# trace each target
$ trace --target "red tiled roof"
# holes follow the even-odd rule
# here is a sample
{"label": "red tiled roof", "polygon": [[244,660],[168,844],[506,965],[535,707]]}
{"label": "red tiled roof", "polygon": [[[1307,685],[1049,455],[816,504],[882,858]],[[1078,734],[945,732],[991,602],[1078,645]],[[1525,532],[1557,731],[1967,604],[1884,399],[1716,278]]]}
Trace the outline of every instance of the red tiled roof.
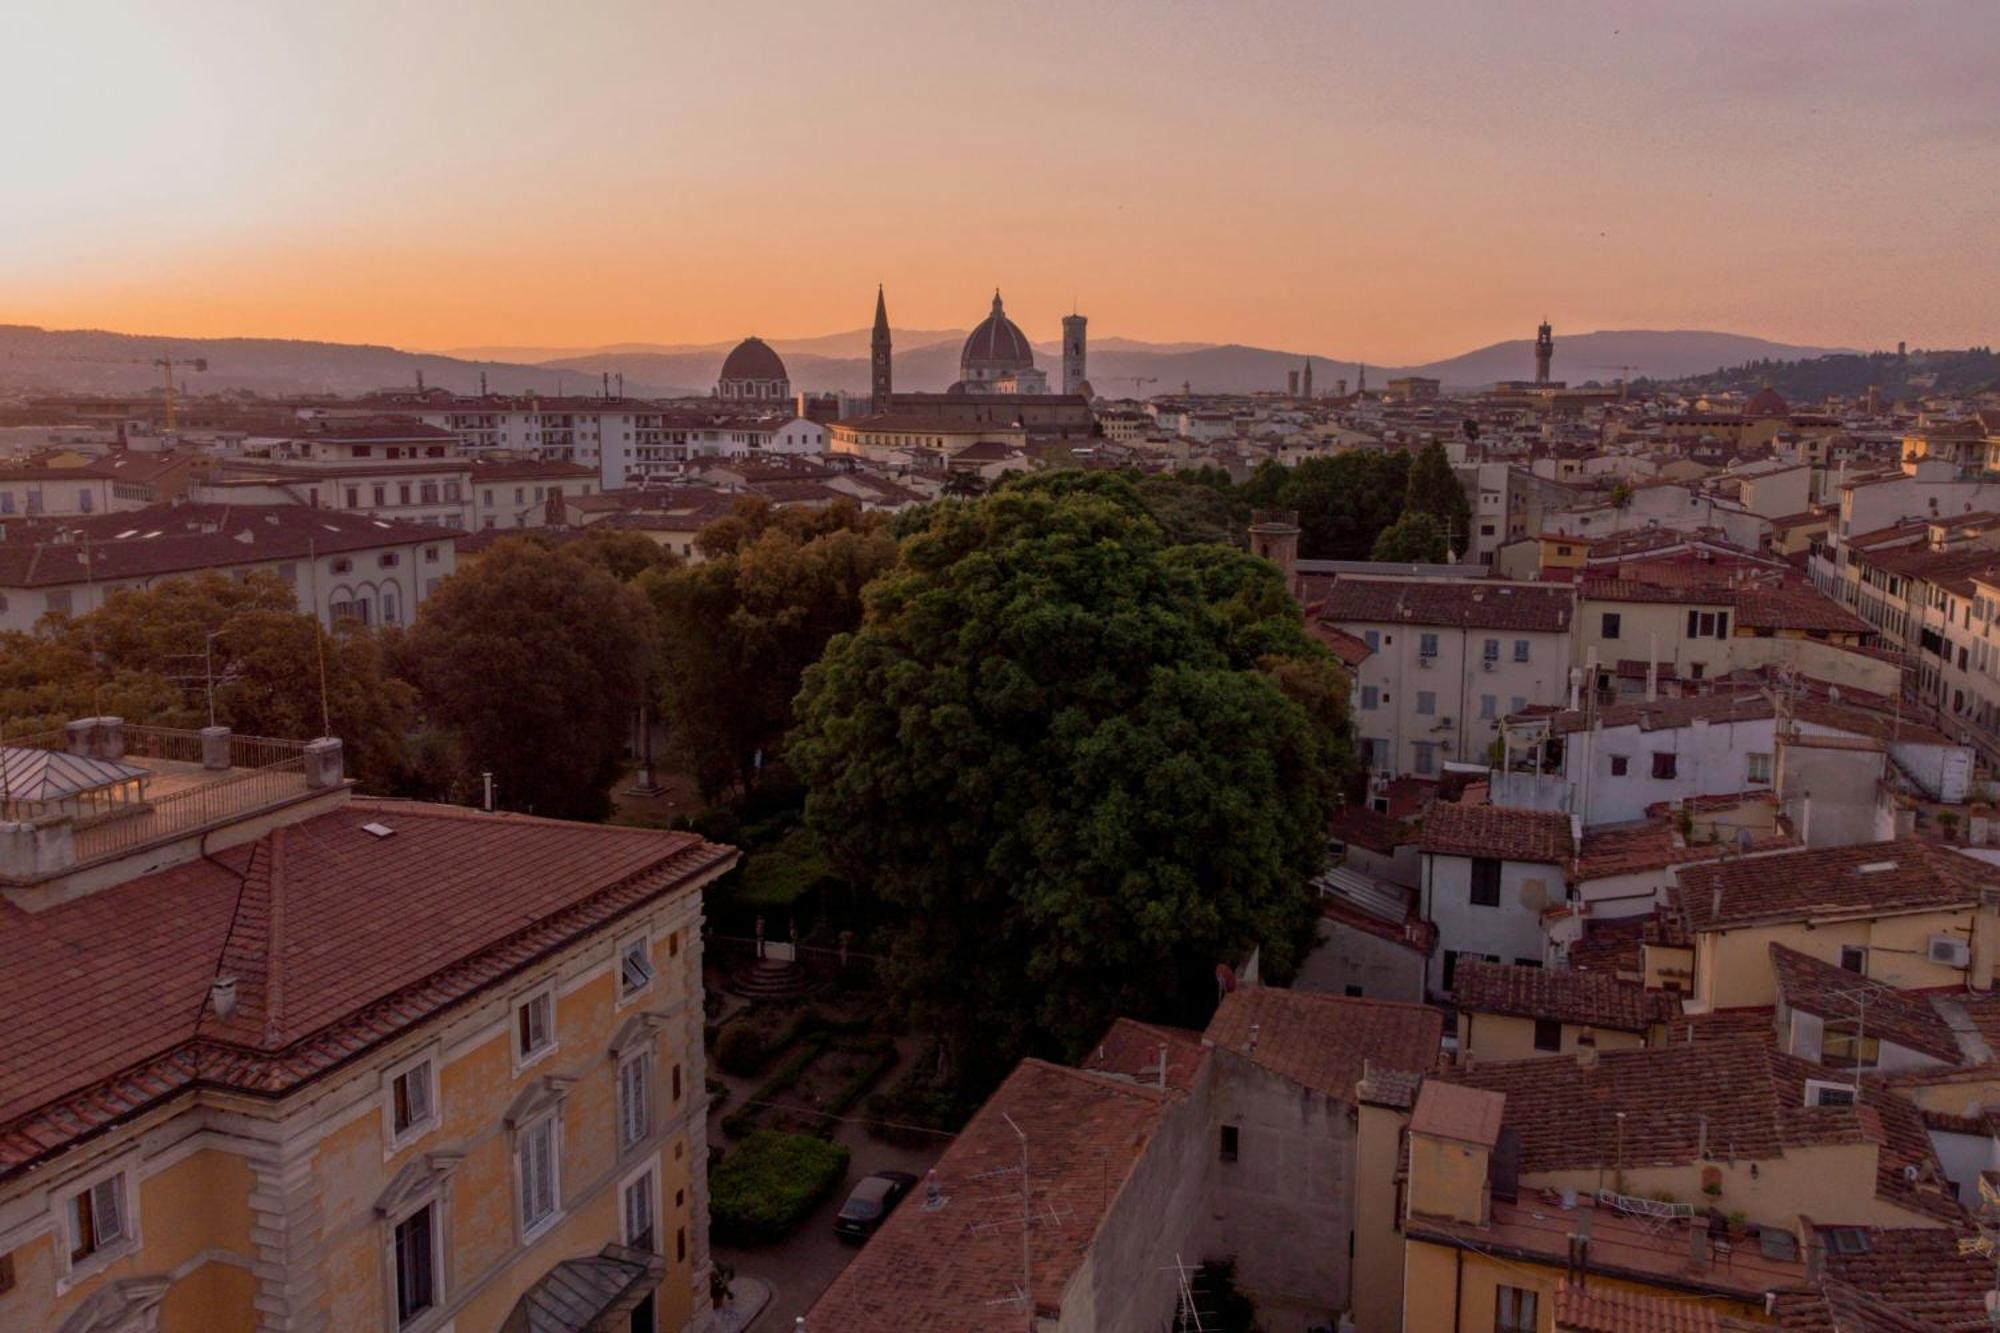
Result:
{"label": "red tiled roof", "polygon": [[1682,1295],[1656,1296],[1632,1289],[1564,1280],[1558,1285],[1554,1302],[1555,1327],[1563,1333],[1719,1333],[1756,1326],[1721,1316],[1713,1306],[1701,1304]]}
{"label": "red tiled roof", "polygon": [[[1869,1142],[1877,1146],[1876,1196],[1920,1215],[1962,1221],[1964,1213],[1942,1189],[1921,1182],[1937,1177],[1938,1166],[1916,1105],[1886,1088],[1863,1087],[1863,1106],[1805,1106],[1804,1081],[1826,1076],[1823,1069],[1750,1037],[1724,1039],[1596,1054],[1594,1064],[1550,1058],[1482,1064],[1447,1072],[1439,1077],[1507,1095],[1507,1123],[1521,1136],[1523,1173],[1596,1169],[1623,1159],[1627,1167],[1688,1165],[1700,1159],[1703,1144],[1723,1144],[1736,1160],[1772,1160],[1792,1147]],[[1904,1167],[1918,1167],[1919,1182],[1906,1180]]]}
{"label": "red tiled roof", "polygon": [[[1652,818],[1644,822],[1598,826],[1584,831],[1576,874],[1578,881],[1616,876],[1689,863],[1720,860],[1743,850],[1734,842],[1689,844],[1663,817],[1664,813],[1648,809]],[[1750,802],[1770,800],[1769,793],[1747,793],[1712,807],[1697,803],[1710,798],[1692,798],[1686,803],[1690,809],[1731,809]],[[1752,839],[1750,851],[1771,850],[1792,845],[1794,839],[1781,832]]]}
{"label": "red tiled roof", "polygon": [[1337,624],[1394,623],[1531,632],[1565,632],[1569,628],[1574,602],[1568,586],[1486,580],[1459,582],[1432,582],[1339,578],[1326,591],[1322,618]]}
{"label": "red tiled roof", "polygon": [[1208,1055],[1200,1031],[1157,1025],[1122,1017],[1116,1019],[1078,1067],[1094,1072],[1127,1076],[1143,1083],[1158,1085],[1162,1050],[1166,1057],[1166,1087],[1183,1092],[1191,1087]]}
{"label": "red tiled roof", "polygon": [[1764,923],[1966,909],[1976,906],[1981,885],[2000,884],[2000,870],[1946,848],[1914,840],[1792,850],[1676,869],[1675,899],[1688,928],[1701,931]]}
{"label": "red tiled roof", "polygon": [[[0,969],[0,1004],[15,1018],[0,1033],[0,1176],[18,1170],[182,1088],[201,1083],[263,1094],[280,1094],[521,970],[632,909],[725,867],[735,853],[687,834],[577,824],[414,803],[355,800],[336,810],[272,832],[256,842],[31,913],[0,902],[0,935],[8,941],[8,966]],[[210,982],[225,971],[238,977],[238,1011],[220,1020],[207,1002]],[[380,839],[360,829],[373,820],[396,833]]]}
{"label": "red tiled roof", "polygon": [[1556,811],[1536,811],[1503,806],[1446,804],[1434,803],[1424,819],[1420,848],[1427,854],[1485,857],[1527,862],[1558,864],[1572,856],[1573,847],[1570,815]]}
{"label": "red tiled roof", "polygon": [[1358,803],[1344,803],[1335,807],[1328,820],[1328,836],[1350,844],[1355,844],[1383,854],[1393,853],[1395,848],[1419,841],[1420,831],[1407,822]]}
{"label": "red tiled roof", "polygon": [[1030,1059],[1017,1066],[946,1150],[934,1169],[945,1203],[934,1210],[915,1197],[892,1213],[859,1256],[832,1280],[809,1311],[805,1323],[816,1333],[871,1333],[900,1328],[935,1333],[979,1333],[1024,1322],[1028,1312],[1004,1303],[1017,1296],[1022,1273],[1021,1184],[1017,1175],[1000,1181],[987,1178],[1020,1169],[1022,1148],[1008,1117],[1029,1137],[1028,1196],[1050,1205],[1046,1218],[1028,1231],[1032,1306],[1053,1313],[1167,1112],[1184,1094]]}
{"label": "red tiled roof", "polygon": [[1864,1291],[1899,1313],[1928,1321],[1927,1327],[1952,1331],[1989,1330],[1992,1326],[1985,1307],[1986,1294],[1994,1287],[1993,1259],[1958,1251],[1961,1233],[1951,1228],[1869,1228],[1865,1253],[1848,1253],[1830,1249],[1826,1256],[1827,1279]]}
{"label": "red tiled roof", "polygon": [[1773,942],[1769,950],[1781,1002],[1791,1008],[1831,1020],[1852,1020],[1865,1009],[1865,1034],[1957,1065],[1965,1057],[1949,1024],[1924,995],[1872,980]]}
{"label": "red tiled roof", "polygon": [[1643,1032],[1656,1023],[1672,1022],[1680,1013],[1680,997],[1669,992],[1653,991],[1603,972],[1531,967],[1463,959],[1455,969],[1453,1001],[1460,1010],[1556,1020],[1617,1031]]}
{"label": "red tiled roof", "polygon": [[55,587],[82,582],[147,578],[272,561],[285,561],[420,542],[452,540],[460,536],[456,529],[297,505],[159,504],[138,510],[9,525],[0,546],[0,587]]}
{"label": "red tiled roof", "polygon": [[1354,667],[1365,661],[1372,651],[1364,640],[1314,616],[1309,616],[1306,625],[1308,632],[1326,647],[1347,666]]}
{"label": "red tiled roof", "polygon": [[1232,1052],[1301,1085],[1342,1101],[1355,1102],[1355,1086],[1368,1067],[1413,1072],[1429,1071],[1437,1061],[1442,1043],[1444,1013],[1427,1005],[1362,999],[1254,986],[1228,992],[1203,1035],[1209,1045]]}

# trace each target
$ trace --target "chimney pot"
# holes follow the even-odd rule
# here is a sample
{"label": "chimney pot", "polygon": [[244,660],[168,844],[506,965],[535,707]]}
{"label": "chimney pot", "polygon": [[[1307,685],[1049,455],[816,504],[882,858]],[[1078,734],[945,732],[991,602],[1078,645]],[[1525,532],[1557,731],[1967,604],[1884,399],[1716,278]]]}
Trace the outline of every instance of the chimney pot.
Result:
{"label": "chimney pot", "polygon": [[237,978],[233,976],[218,976],[211,983],[211,1004],[218,1018],[228,1019],[235,1012],[237,1000]]}

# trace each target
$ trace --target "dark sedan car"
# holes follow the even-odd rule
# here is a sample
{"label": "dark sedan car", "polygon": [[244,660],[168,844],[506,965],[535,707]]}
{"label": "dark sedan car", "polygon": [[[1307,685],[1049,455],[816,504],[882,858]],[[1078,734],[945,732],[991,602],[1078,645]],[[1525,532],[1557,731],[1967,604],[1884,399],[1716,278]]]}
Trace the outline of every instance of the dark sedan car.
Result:
{"label": "dark sedan car", "polygon": [[865,1241],[917,1183],[917,1177],[906,1172],[886,1171],[872,1174],[858,1183],[838,1213],[834,1226],[836,1233],[844,1239]]}

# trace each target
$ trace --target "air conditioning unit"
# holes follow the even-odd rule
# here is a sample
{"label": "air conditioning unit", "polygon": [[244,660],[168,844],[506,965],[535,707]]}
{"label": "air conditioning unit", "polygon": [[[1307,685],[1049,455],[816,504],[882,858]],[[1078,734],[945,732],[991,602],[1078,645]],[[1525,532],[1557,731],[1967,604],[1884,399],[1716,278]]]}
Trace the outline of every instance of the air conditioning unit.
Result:
{"label": "air conditioning unit", "polygon": [[1928,958],[1931,963],[1954,968],[1963,969],[1970,966],[1970,946],[1967,940],[1953,935],[1933,935],[1928,940]]}
{"label": "air conditioning unit", "polygon": [[1498,664],[1498,660],[1493,658],[1482,658],[1482,670],[1489,672],[1496,670]]}
{"label": "air conditioning unit", "polygon": [[1426,653],[1419,656],[1418,663],[1419,667],[1428,668],[1434,665],[1435,658],[1435,654],[1430,654]]}

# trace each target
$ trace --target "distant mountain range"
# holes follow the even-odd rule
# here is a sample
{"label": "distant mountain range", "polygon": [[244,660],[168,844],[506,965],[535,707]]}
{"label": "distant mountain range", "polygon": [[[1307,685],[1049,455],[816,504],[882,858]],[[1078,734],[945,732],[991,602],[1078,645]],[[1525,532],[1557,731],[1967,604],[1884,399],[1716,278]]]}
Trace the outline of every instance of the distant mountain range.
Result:
{"label": "distant mountain range", "polygon": [[[0,325],[0,392],[145,393],[161,381],[155,357],[208,358],[208,371],[176,374],[191,392],[239,390],[265,394],[352,394],[424,384],[470,394],[484,382],[493,393],[595,393],[606,374],[623,375],[625,392],[638,397],[707,394],[732,344],[619,344],[587,349],[488,347],[417,353],[383,346],[269,339],[192,339]],[[1106,336],[1091,343],[1089,367],[1093,388],[1108,396],[1141,396],[1172,391],[1244,392],[1281,389],[1307,353],[1228,344],[1160,343]],[[1784,345],[1744,335],[1705,331],[1608,331],[1557,336],[1554,376],[1573,384],[1629,378],[1680,379],[1755,360],[1801,360],[1844,350]],[[792,383],[800,389],[867,391],[869,330],[857,329],[810,338],[769,340],[785,359]],[[1533,374],[1532,342],[1520,338],[1413,368],[1368,365],[1371,385],[1408,373],[1439,378],[1452,388],[1474,389]],[[962,330],[895,330],[897,388],[914,391],[941,391],[956,379]],[[1314,353],[1315,390],[1330,393],[1343,377],[1354,388],[1356,362]],[[1059,366],[1059,345],[1036,343],[1037,360],[1054,376]]]}

